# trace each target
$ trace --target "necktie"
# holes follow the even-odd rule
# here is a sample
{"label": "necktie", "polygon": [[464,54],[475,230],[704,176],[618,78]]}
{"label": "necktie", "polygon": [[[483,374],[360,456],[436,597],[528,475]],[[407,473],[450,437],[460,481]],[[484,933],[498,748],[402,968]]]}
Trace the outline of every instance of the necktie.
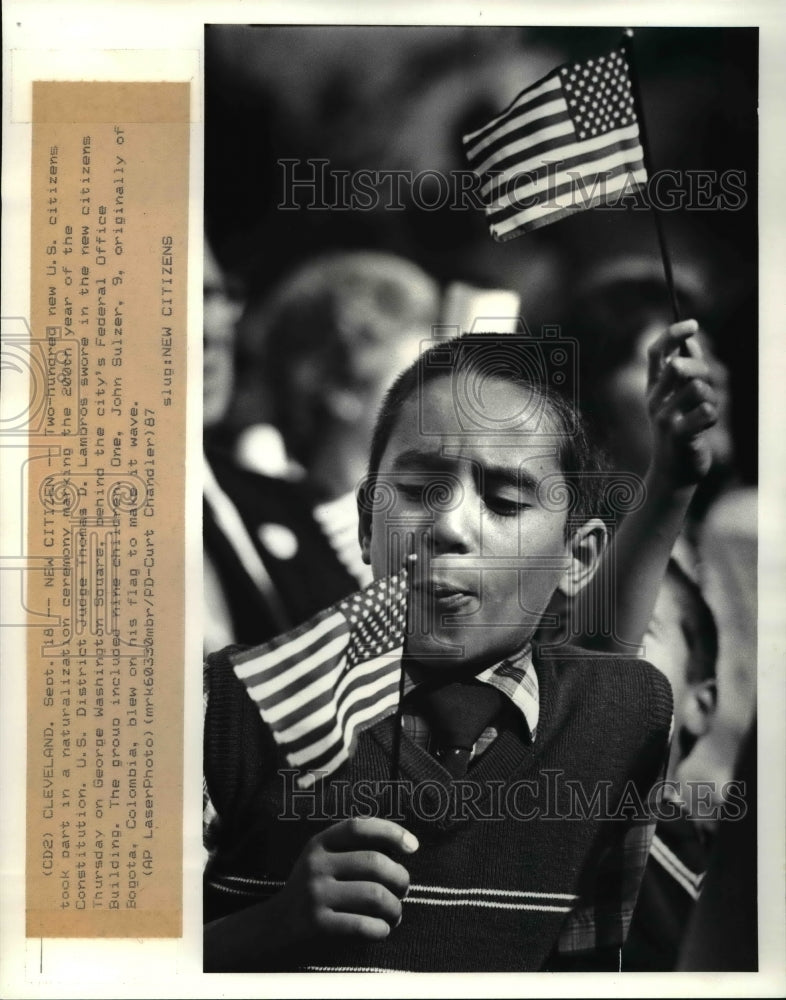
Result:
{"label": "necktie", "polygon": [[466,775],[473,746],[481,734],[500,714],[504,706],[504,697],[500,691],[489,685],[473,679],[466,681],[455,681],[442,685],[427,685],[417,688],[410,697],[411,702],[417,707],[432,728],[432,753],[454,778]]}

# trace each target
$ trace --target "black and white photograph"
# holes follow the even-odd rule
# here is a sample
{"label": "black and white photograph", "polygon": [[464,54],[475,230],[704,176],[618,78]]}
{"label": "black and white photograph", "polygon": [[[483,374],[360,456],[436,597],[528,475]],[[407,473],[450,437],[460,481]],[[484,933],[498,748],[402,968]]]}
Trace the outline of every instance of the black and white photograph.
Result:
{"label": "black and white photograph", "polygon": [[0,810],[0,995],[27,998],[323,996],[782,996],[786,987],[786,765],[783,598],[786,574],[783,305],[786,37],[777,0],[597,2],[377,3],[229,0],[3,0],[2,335],[0,402]]}
{"label": "black and white photograph", "polygon": [[205,971],[635,972],[754,971],[758,968],[756,791],[758,232],[758,29],[751,27],[338,26],[207,25],[205,31],[204,497],[205,805]]}

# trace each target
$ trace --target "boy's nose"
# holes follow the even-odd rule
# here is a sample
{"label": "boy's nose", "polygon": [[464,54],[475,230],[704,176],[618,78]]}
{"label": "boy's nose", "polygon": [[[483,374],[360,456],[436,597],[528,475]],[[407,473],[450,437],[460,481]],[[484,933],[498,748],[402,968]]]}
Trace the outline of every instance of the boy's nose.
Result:
{"label": "boy's nose", "polygon": [[465,493],[463,497],[458,498],[445,509],[433,512],[433,551],[435,555],[450,553],[468,554],[473,551],[477,538],[480,517],[479,504],[475,504],[470,496]]}

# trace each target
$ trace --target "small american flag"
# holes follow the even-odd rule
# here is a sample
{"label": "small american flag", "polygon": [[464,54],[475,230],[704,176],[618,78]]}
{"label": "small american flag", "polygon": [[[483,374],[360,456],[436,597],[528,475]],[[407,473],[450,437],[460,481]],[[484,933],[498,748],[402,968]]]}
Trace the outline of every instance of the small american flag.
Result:
{"label": "small american flag", "polygon": [[595,58],[558,67],[540,81],[521,92],[504,112],[479,130],[463,137],[467,159],[482,183],[480,189],[493,238],[502,242],[571,214],[606,202],[623,190],[634,191],[647,182],[628,61],[622,48]]}
{"label": "small american flag", "polygon": [[352,755],[356,734],[395,711],[398,699],[401,664],[406,622],[407,572],[404,568],[400,573],[382,579],[324,611],[296,629],[261,646],[235,654],[232,658],[234,673],[243,682],[290,765],[301,772],[296,781],[303,789],[314,784],[317,772],[330,775]]}

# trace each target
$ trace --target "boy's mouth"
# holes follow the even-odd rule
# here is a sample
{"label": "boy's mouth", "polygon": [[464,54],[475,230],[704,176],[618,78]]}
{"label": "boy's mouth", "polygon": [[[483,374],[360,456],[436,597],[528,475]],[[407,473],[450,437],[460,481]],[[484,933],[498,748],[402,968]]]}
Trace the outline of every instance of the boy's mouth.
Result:
{"label": "boy's mouth", "polygon": [[444,611],[452,611],[460,609],[478,599],[475,590],[464,584],[438,580],[424,580],[415,584],[413,589],[428,600],[434,608]]}

